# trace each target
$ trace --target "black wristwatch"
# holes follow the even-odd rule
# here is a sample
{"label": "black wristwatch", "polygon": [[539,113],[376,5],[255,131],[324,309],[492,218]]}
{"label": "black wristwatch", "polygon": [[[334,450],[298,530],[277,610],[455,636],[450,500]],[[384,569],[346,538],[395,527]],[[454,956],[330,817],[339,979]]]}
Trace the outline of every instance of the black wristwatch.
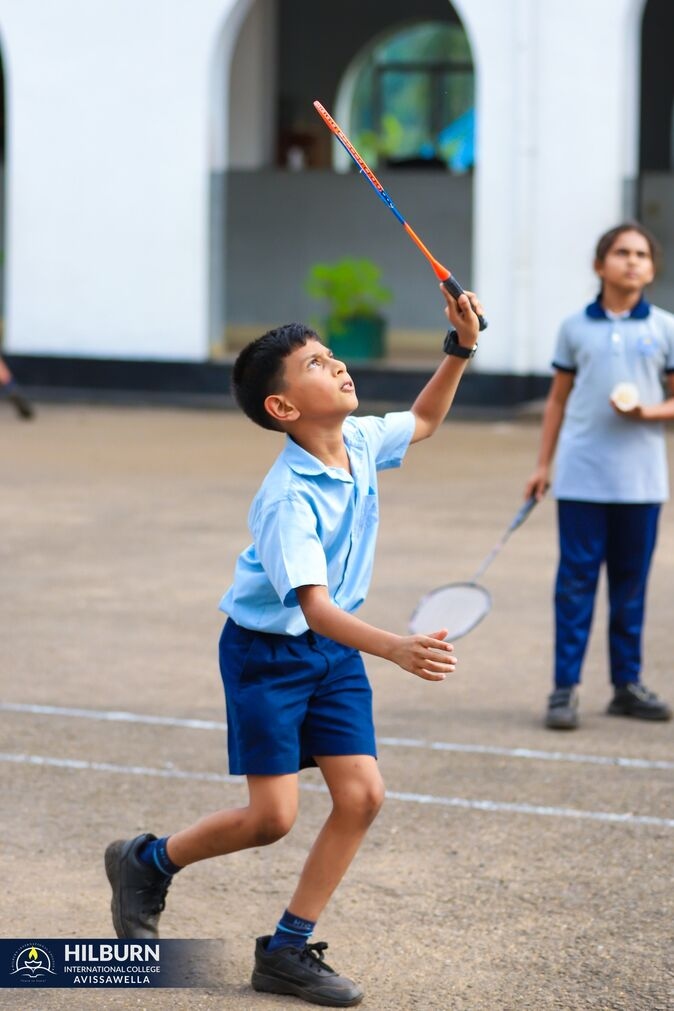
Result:
{"label": "black wristwatch", "polygon": [[471,359],[476,353],[478,345],[477,343],[471,348],[464,347],[458,341],[458,335],[456,329],[452,329],[448,331],[443,344],[443,349],[446,354],[455,356],[462,359]]}

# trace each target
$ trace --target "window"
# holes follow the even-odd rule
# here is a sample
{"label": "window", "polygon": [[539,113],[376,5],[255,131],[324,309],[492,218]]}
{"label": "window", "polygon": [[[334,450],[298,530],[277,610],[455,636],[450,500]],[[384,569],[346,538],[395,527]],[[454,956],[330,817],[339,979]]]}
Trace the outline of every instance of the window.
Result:
{"label": "window", "polygon": [[367,162],[387,166],[448,168],[455,172],[465,172],[474,165],[474,72],[467,36],[460,24],[433,22],[405,28],[375,45],[362,67],[354,86],[351,125],[355,144]]}

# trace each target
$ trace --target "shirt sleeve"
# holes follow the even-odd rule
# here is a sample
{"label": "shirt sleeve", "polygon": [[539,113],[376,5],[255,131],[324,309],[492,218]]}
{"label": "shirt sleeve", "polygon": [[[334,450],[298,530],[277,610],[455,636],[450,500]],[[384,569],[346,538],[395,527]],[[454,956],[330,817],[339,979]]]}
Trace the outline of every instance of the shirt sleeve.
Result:
{"label": "shirt sleeve", "polygon": [[674,316],[667,314],[665,333],[666,339],[666,350],[665,373],[670,374],[674,373]]}
{"label": "shirt sleeve", "polygon": [[568,326],[565,322],[561,327],[557,339],[552,364],[553,368],[566,372],[573,373],[577,372],[577,365],[573,346]]}
{"label": "shirt sleeve", "polygon": [[306,585],[328,585],[326,556],[317,531],[317,518],[308,501],[297,495],[271,503],[255,520],[252,531],[258,558],[272,586],[285,607],[299,606],[295,588]]}
{"label": "shirt sleeve", "polygon": [[381,417],[372,416],[353,419],[363,437],[369,445],[374,455],[377,471],[400,466],[414,434],[415,418],[411,411],[391,412]]}

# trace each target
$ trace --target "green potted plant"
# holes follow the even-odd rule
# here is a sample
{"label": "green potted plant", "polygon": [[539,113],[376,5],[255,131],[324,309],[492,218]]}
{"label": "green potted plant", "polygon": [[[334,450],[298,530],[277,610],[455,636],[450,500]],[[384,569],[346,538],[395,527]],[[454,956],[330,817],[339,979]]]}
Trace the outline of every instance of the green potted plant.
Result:
{"label": "green potted plant", "polygon": [[392,292],[381,283],[381,269],[370,259],[344,258],[332,263],[316,263],[310,268],[305,281],[305,290],[309,296],[326,304],[327,309],[324,319],[326,341],[337,357],[348,359],[358,358],[363,359],[380,357],[384,354],[386,321],[380,311],[382,306],[391,301]]}

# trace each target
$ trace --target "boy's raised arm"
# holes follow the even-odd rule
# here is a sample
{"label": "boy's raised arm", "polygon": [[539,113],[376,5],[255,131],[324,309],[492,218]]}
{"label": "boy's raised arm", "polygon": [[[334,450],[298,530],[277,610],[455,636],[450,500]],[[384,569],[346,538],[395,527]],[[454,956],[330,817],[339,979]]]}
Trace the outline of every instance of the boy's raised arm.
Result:
{"label": "boy's raised arm", "polygon": [[[415,443],[431,436],[443,421],[451,406],[460,381],[469,359],[448,354],[416,399],[411,409],[416,419],[415,429],[411,442]],[[477,344],[479,329],[478,315],[483,315],[482,306],[474,293],[466,292],[456,300],[451,296],[441,283],[440,288],[447,303],[445,313],[451,325],[456,332],[456,341],[462,348],[473,349]]]}

